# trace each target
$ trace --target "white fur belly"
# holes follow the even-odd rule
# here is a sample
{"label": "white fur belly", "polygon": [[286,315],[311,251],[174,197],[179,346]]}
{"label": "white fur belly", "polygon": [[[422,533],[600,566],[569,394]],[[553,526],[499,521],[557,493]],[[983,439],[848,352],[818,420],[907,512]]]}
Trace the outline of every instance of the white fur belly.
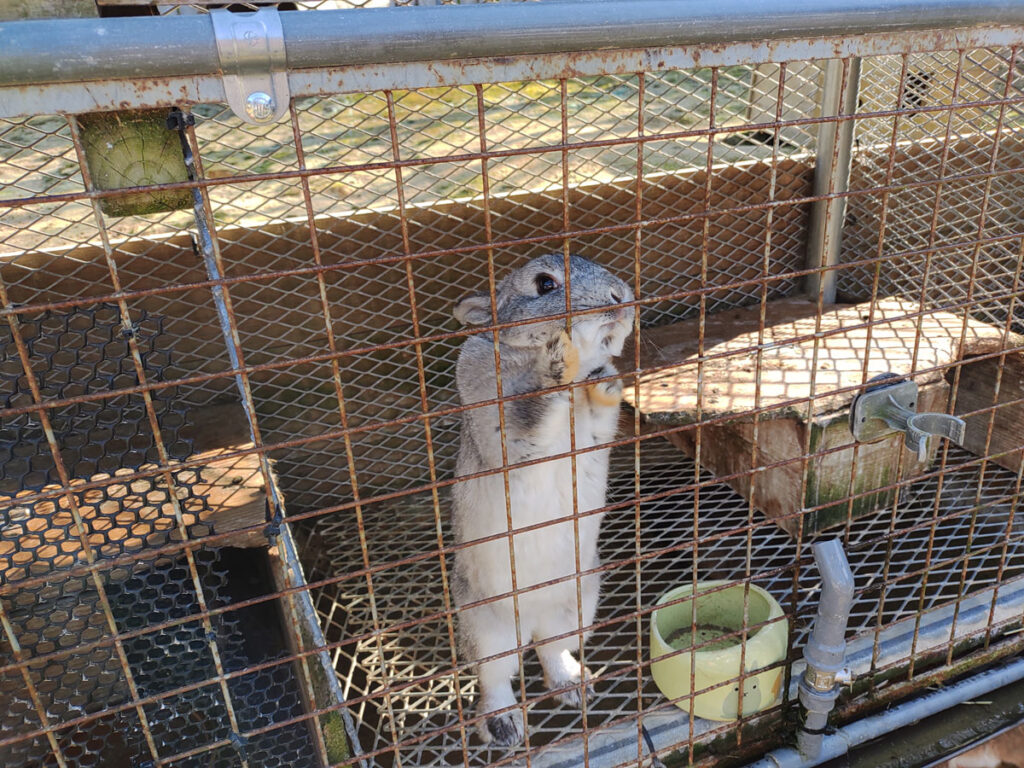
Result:
{"label": "white fur belly", "polygon": [[[609,452],[608,448],[576,454],[576,490],[574,499],[571,459],[567,458],[541,462],[509,472],[509,493],[514,546],[515,588],[521,590],[558,579],[558,583],[524,593],[520,598],[520,612],[549,603],[575,605],[577,584],[574,575],[598,566],[597,542],[602,514],[598,513],[573,519],[574,508],[581,514],[605,506]],[[468,547],[457,557],[465,580],[473,586],[470,601],[507,593],[513,589],[512,564],[509,549],[509,518],[503,476],[499,474],[468,481],[456,487],[462,512],[457,533],[460,543],[495,536],[494,540]],[[577,396],[575,426],[577,450],[604,443],[613,437],[618,416],[618,408],[591,409],[582,389]],[[557,455],[570,452],[568,409],[563,410],[561,419],[552,419],[547,433],[532,446],[535,455]],[[509,452],[511,464],[524,459]],[[586,579],[596,584],[597,576]]]}
{"label": "white fur belly", "polygon": [[[597,543],[601,514],[588,515],[573,519],[574,506],[571,462],[566,458],[514,470],[509,475],[516,577],[515,586],[520,589],[557,579],[565,579],[577,574],[577,550],[581,571],[597,566]],[[503,478],[499,475],[466,482],[462,508],[478,512],[466,516],[459,532],[460,542],[509,533]],[[513,588],[512,566],[507,535],[469,547],[459,554],[468,581],[476,586],[477,598],[510,592]],[[577,455],[577,495],[575,507],[581,513],[604,506],[607,450]],[[525,602],[559,599],[560,593],[575,596],[575,579],[569,579],[530,593]]]}

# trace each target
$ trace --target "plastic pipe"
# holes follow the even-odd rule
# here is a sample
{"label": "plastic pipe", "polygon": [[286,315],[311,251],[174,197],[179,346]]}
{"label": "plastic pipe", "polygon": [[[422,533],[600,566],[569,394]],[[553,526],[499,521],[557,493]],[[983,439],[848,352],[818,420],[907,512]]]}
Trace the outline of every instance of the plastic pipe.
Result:
{"label": "plastic pipe", "polygon": [[798,733],[798,748],[807,758],[815,758],[821,751],[825,728],[839,690],[837,679],[845,665],[845,635],[854,598],[854,581],[845,552],[839,539],[831,539],[813,544],[815,561],[823,582],[812,633],[803,652],[807,666],[799,685],[799,698],[804,710],[801,727]]}

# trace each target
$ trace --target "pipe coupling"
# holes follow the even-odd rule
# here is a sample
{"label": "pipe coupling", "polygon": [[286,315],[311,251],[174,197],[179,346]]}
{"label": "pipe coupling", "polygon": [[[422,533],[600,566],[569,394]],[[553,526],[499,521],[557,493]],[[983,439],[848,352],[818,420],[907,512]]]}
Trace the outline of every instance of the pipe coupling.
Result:
{"label": "pipe coupling", "polygon": [[[833,709],[835,701],[839,695],[841,686],[835,682],[827,688],[821,689],[814,687],[805,675],[799,681],[799,700],[807,711],[827,714]],[[831,675],[833,682],[835,676]]]}
{"label": "pipe coupling", "polygon": [[852,673],[849,668],[843,667],[839,669],[808,666],[802,677],[802,681],[813,690],[820,692],[826,692],[849,684],[852,679]]}

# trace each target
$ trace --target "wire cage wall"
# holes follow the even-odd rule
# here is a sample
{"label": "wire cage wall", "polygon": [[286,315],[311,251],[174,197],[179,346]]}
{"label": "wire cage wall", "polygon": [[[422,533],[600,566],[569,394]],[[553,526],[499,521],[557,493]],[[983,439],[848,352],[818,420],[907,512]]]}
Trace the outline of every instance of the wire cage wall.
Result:
{"label": "wire cage wall", "polygon": [[[846,657],[855,681],[840,697],[838,719],[851,718],[1022,650],[1024,588],[1019,515],[1024,451],[1024,228],[1020,176],[1024,154],[1024,26],[966,21],[958,26],[756,42],[679,44],[416,63],[389,62],[288,70],[290,94],[283,119],[258,125],[231,110],[217,72],[32,85],[0,82],[0,380],[0,724],[0,761],[4,766],[635,765],[657,756],[713,765],[756,758],[792,733],[801,654],[821,589],[809,545],[838,535],[851,561],[856,589]],[[457,648],[449,505],[463,412],[453,376],[459,348],[472,333],[453,320],[453,304],[542,253],[581,254],[627,281],[636,297],[633,336],[618,364],[625,386],[618,436],[612,440],[607,503],[599,512],[602,594],[594,624],[576,631],[596,695],[579,712],[546,692],[529,637],[519,640],[516,694],[527,725],[523,746],[492,749],[478,740],[474,666]],[[668,589],[700,580],[763,587],[781,603],[790,630],[778,702],[726,724],[689,715],[653,683],[648,639],[653,605]],[[849,403],[897,358],[932,409],[967,419],[965,445],[934,441],[923,461],[891,438],[877,479],[860,482],[878,460],[847,434]],[[363,3],[281,3],[280,16],[461,13],[468,9],[360,9]],[[790,388],[778,361],[810,360],[807,386]],[[143,3],[172,18],[216,3]],[[657,404],[671,386],[693,401],[687,413]],[[842,479],[833,495],[810,493],[837,462]],[[762,626],[748,621],[733,634],[742,647]],[[750,384],[743,407],[722,405],[743,382]],[[99,0],[106,17],[129,4]]]}

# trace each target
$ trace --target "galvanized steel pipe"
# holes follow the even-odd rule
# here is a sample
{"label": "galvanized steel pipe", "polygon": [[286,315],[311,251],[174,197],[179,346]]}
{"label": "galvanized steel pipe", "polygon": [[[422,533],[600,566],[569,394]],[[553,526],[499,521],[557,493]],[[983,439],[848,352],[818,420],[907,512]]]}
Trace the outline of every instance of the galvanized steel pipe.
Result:
{"label": "galvanized steel pipe", "polygon": [[1018,659],[998,668],[988,670],[880,713],[843,726],[834,733],[824,736],[821,753],[813,758],[805,758],[794,748],[783,748],[772,751],[756,762],[748,764],[747,768],[812,768],[847,754],[855,747],[886,735],[957,705],[1024,679],[1024,659]]}
{"label": "galvanized steel pipe", "polygon": [[[825,306],[836,303],[838,274],[835,268],[839,263],[841,241],[847,201],[845,197],[824,197],[844,193],[848,191],[852,158],[854,122],[851,118],[837,122],[824,122],[818,128],[817,155],[812,193],[823,198],[812,203],[808,231],[807,254],[807,269],[820,269],[807,277],[807,295],[813,300],[820,298]],[[821,116],[852,116],[857,112],[861,63],[859,58],[852,58],[845,67],[843,60],[833,59],[827,62],[822,90]]]}
{"label": "galvanized steel pipe", "polygon": [[[515,3],[281,13],[289,69],[296,69],[662,46],[718,43],[1024,23],[1024,3],[1013,0],[791,0],[769,3],[752,0],[591,0],[583,4],[576,2]],[[0,85],[24,85],[111,79],[154,78],[218,73],[219,66],[212,24],[207,16],[0,21]]]}

